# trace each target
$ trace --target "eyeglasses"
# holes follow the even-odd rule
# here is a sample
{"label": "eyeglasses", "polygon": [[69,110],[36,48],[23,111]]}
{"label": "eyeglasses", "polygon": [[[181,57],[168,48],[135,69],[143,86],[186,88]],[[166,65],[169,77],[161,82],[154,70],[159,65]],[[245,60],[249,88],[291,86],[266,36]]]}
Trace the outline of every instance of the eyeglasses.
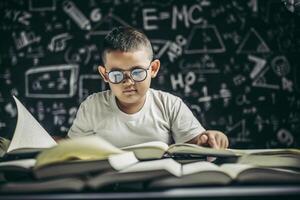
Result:
{"label": "eyeglasses", "polygon": [[109,74],[108,75],[108,79],[111,83],[116,84],[120,83],[126,78],[125,76],[125,72],[128,71],[130,72],[130,77],[133,81],[137,82],[141,82],[145,80],[147,76],[148,73],[147,72],[151,66],[151,62],[147,69],[140,67],[134,67],[133,69],[129,70],[113,70],[105,73]]}

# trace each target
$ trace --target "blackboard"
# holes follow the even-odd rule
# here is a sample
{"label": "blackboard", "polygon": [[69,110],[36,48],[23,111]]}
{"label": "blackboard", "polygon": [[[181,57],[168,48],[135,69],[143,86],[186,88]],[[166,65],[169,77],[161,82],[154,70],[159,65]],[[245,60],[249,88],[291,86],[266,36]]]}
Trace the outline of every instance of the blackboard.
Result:
{"label": "blackboard", "polygon": [[205,128],[222,130],[229,136],[232,147],[254,148],[299,147],[300,127],[300,60],[300,16],[288,10],[280,0],[176,0],[153,0],[149,1],[133,0],[49,0],[45,1],[35,0],[2,0],[0,4],[1,13],[0,36],[1,41],[0,62],[0,134],[5,137],[12,137],[16,119],[16,108],[11,96],[16,95],[49,133],[55,136],[65,136],[75,116],[79,104],[91,93],[108,89],[97,72],[97,67],[101,62],[101,43],[104,37],[113,27],[127,25],[133,26],[145,32],[151,40],[156,58],[160,58],[162,66],[158,76],[153,82],[152,87],[170,92],[181,97],[191,109]]}

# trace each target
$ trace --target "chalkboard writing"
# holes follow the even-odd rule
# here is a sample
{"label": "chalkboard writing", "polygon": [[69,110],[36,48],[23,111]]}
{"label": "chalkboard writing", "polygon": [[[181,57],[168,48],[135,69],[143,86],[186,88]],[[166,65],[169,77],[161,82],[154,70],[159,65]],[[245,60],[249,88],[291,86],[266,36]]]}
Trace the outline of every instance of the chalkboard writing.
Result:
{"label": "chalkboard writing", "polygon": [[158,76],[153,82],[152,87],[170,92],[181,97],[188,105],[206,129],[220,129],[228,135],[232,147],[255,148],[300,147],[300,71],[299,67],[300,39],[300,15],[288,9],[282,0],[232,0],[228,1],[208,0],[191,0],[187,1],[171,0],[160,1],[124,0],[49,0],[45,1],[35,0],[6,0],[0,2],[1,15],[0,30],[0,132],[1,136],[11,137],[15,126],[16,110],[11,95],[16,95],[52,136],[65,136],[75,117],[79,104],[91,93],[108,89],[107,85],[102,81],[96,67],[101,63],[101,44],[105,35],[115,26],[133,26],[145,32],[151,40],[156,58],[160,59],[162,66]]}

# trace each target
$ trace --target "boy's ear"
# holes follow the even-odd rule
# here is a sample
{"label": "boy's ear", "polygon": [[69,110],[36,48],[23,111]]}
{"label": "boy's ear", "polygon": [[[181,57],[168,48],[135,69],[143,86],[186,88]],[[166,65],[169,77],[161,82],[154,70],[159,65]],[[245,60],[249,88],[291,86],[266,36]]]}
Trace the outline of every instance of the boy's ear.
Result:
{"label": "boy's ear", "polygon": [[107,79],[106,71],[105,67],[100,65],[99,67],[98,65],[98,71],[101,76],[105,82],[108,82],[108,77]]}
{"label": "boy's ear", "polygon": [[156,77],[158,72],[160,68],[160,61],[157,59],[156,59],[152,61],[151,74],[151,78],[155,78]]}

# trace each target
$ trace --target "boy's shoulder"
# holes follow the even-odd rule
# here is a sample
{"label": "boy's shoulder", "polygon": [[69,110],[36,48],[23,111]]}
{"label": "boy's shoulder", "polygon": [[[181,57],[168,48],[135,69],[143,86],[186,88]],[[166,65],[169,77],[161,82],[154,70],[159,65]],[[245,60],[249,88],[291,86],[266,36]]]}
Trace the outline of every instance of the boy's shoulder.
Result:
{"label": "boy's shoulder", "polygon": [[150,91],[151,96],[155,99],[157,99],[164,102],[173,102],[180,101],[181,99],[181,98],[171,93],[165,91],[153,89],[154,88],[150,88],[149,93]]}
{"label": "boy's shoulder", "polygon": [[103,102],[104,103],[109,102],[112,94],[111,90],[105,90],[107,91],[103,91],[95,93],[94,93],[88,96],[82,103],[83,104],[87,104]]}

